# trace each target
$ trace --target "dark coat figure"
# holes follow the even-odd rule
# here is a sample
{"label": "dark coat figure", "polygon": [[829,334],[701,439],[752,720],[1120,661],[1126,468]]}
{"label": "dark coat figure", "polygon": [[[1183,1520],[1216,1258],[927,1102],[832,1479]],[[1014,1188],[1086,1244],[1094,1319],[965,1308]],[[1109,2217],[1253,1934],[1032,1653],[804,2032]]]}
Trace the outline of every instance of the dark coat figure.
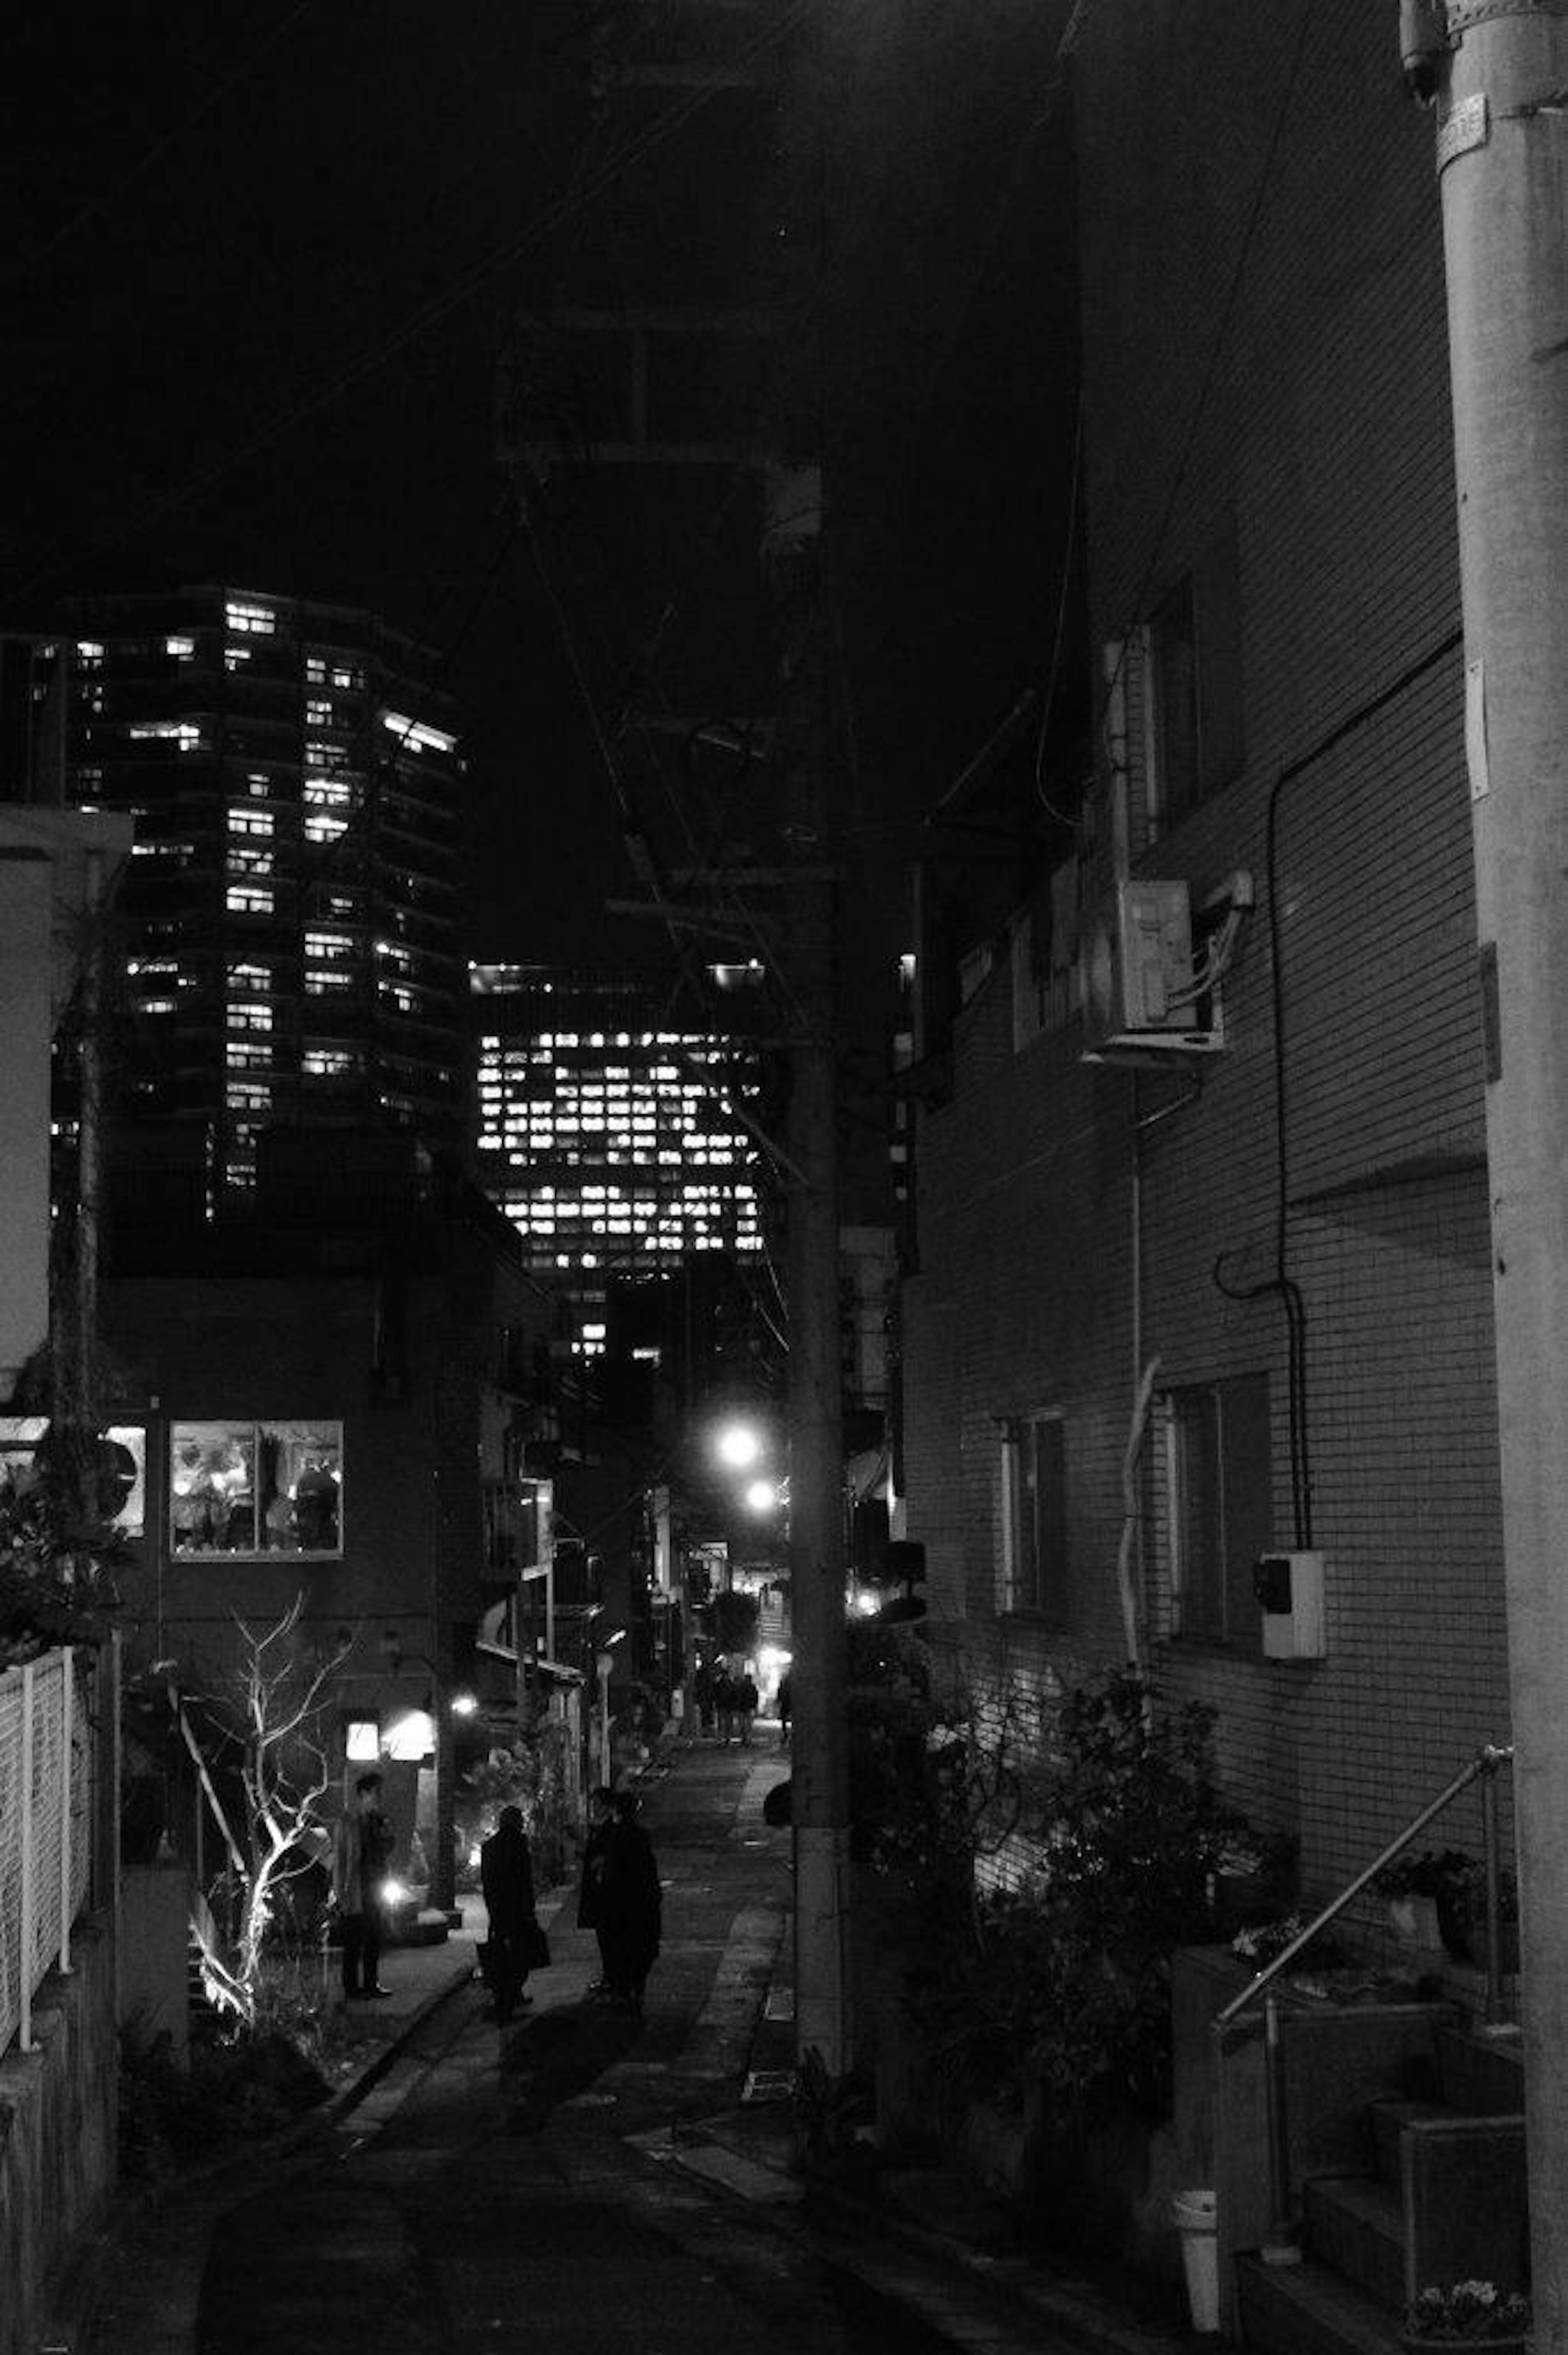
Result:
{"label": "dark coat figure", "polygon": [[743,1744],[749,1746],[751,1741],[752,1722],[759,1702],[758,1689],[748,1670],[736,1682],[735,1689],[735,1704],[739,1737]]}
{"label": "dark coat figure", "polygon": [[504,2023],[521,2002],[529,1968],[529,1950],[535,1929],[535,1893],[530,1855],[519,1807],[503,1807],[495,1832],[481,1845],[481,1889],[489,1917],[488,1978],[494,1995],[496,2018]]}
{"label": "dark coat figure", "polygon": [[355,1779],[354,1802],[346,1807],[334,1830],[330,1891],[340,1914],[344,1993],[346,1998],[385,1996],[388,1991],[379,1984],[378,1970],[385,1929],[385,1902],[381,1890],[394,1847],[393,1835],[377,1804],[383,1777],[370,1771]]}
{"label": "dark coat figure", "polygon": [[736,1732],[736,1680],[726,1668],[721,1668],[714,1678],[712,1694],[717,1737],[721,1742],[727,1742]]}
{"label": "dark coat figure", "polygon": [[639,1805],[635,1793],[616,1794],[615,1813],[604,1847],[604,1868],[599,1886],[598,1923],[609,1994],[626,2002],[635,2016],[641,2017],[646,1977],[660,1950],[662,1925],[662,1892],[653,1849],[648,1834],[636,1820]]}
{"label": "dark coat figure", "polygon": [[790,1732],[792,1701],[790,1674],[787,1671],[781,1678],[778,1686],[776,1704],[780,1732],[779,1737],[781,1745],[788,1742]]}
{"label": "dark coat figure", "polygon": [[608,1992],[609,1972],[605,1955],[601,1912],[601,1897],[606,1845],[616,1819],[614,1789],[602,1785],[590,1796],[588,1826],[584,1848],[577,1917],[578,1926],[594,1928],[600,1956],[600,1977],[588,1991],[596,1996]]}

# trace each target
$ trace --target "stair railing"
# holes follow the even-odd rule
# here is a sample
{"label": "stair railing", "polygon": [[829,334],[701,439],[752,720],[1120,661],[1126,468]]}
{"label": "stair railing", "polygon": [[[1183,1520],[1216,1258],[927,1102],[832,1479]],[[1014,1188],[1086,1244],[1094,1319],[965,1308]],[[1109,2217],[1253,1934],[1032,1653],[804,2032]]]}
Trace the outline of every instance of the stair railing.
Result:
{"label": "stair railing", "polygon": [[1300,2262],[1299,2238],[1291,2209],[1283,2047],[1276,1981],[1316,1938],[1468,1786],[1480,1782],[1485,1899],[1486,2027],[1495,2034],[1503,2024],[1500,1848],[1498,1819],[1497,1774],[1514,1756],[1513,1747],[1484,1744],[1450,1782],[1217,2013],[1213,2025],[1215,2035],[1264,1998],[1265,2071],[1272,2227],[1260,2253],[1265,2264],[1286,2265]]}

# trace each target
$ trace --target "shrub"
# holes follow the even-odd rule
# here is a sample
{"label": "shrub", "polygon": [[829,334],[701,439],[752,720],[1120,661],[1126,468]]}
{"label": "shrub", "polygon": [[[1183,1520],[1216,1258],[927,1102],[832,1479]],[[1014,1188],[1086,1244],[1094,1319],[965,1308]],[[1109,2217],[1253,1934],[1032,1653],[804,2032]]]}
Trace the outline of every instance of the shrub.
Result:
{"label": "shrub", "polygon": [[1161,1718],[1145,1683],[1121,1669],[1068,1694],[1060,1712],[1056,1757],[1037,1824],[1029,1827],[1044,1860],[1023,1885],[980,1899],[973,1938],[948,1969],[933,2003],[940,2044],[953,2062],[1014,2106],[1033,2090],[1048,2125],[1066,2127],[1094,2112],[1120,2107],[1159,2115],[1169,2106],[1171,2037],[1170,1957],[1176,1947],[1213,1933],[1213,1881],[1224,1849],[1245,1826],[1218,1801],[1213,1758],[1213,1711],[1196,1703]]}

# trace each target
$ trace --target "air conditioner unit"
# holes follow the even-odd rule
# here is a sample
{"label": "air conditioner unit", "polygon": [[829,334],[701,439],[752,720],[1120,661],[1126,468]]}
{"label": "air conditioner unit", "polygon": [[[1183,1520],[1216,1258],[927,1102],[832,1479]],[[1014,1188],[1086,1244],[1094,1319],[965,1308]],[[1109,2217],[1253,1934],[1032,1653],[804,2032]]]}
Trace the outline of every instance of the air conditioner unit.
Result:
{"label": "air conditioner unit", "polygon": [[1083,955],[1084,1060],[1160,1063],[1173,1058],[1210,1054],[1224,1046],[1224,1035],[1213,993],[1201,999],[1196,987],[1189,887],[1184,879],[1124,878],[1088,931]]}

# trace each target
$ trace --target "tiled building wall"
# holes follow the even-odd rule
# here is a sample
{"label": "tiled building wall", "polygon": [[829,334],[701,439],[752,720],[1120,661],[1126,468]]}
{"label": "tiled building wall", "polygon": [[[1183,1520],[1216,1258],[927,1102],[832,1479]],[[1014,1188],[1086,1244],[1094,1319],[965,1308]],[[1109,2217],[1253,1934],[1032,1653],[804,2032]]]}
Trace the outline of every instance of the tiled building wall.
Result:
{"label": "tiled building wall", "polygon": [[[931,1546],[934,1618],[966,1622],[971,1652],[1047,1669],[1124,1657],[1115,1587],[1122,1456],[1138,1366],[1157,1354],[1161,1385],[1269,1376],[1277,1545],[1306,1544],[1291,1486],[1285,1314],[1273,1278],[1283,1189],[1287,1265],[1304,1314],[1312,1541],[1329,1555],[1327,1657],[1314,1664],[1266,1663],[1253,1646],[1173,1641],[1154,1465],[1146,1457],[1138,1576],[1161,1687],[1214,1701],[1228,1786],[1266,1825],[1301,1830],[1308,1879],[1321,1885],[1362,1862],[1484,1738],[1508,1738],[1473,902],[1463,746],[1457,581],[1441,254],[1429,121],[1403,100],[1388,19],[1351,0],[1314,10],[1308,41],[1239,0],[1097,11],[1075,52],[1075,117],[1083,174],[1086,503],[1093,645],[1127,642],[1231,517],[1239,563],[1245,762],[1234,781],[1164,832],[1143,825],[1137,729],[1129,783],[1135,871],[1188,878],[1196,902],[1237,868],[1252,872],[1258,900],[1223,991],[1227,1045],[1197,1076],[1081,1067],[1075,1022],[1014,1050],[1004,960],[959,1020],[952,1103],[923,1117],[918,1154],[921,1273],[907,1309],[909,1530]],[[1001,1415],[1050,1407],[1066,1414],[1070,1559],[1044,1615],[997,1622]],[[1112,837],[1105,763],[1079,847],[1102,885]]]}

